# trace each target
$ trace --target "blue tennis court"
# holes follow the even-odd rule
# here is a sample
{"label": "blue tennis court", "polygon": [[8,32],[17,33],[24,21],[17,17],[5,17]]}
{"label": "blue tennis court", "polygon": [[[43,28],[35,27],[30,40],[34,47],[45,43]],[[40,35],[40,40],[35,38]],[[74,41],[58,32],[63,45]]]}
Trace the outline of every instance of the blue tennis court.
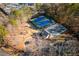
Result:
{"label": "blue tennis court", "polygon": [[[42,28],[52,23],[50,19],[49,19],[44,16],[40,16],[31,20],[34,25],[39,28]],[[53,20],[53,22],[54,22],[54,21]]]}
{"label": "blue tennis court", "polygon": [[39,16],[41,17],[35,18],[33,22],[38,22],[44,19],[46,17],[43,16]]}

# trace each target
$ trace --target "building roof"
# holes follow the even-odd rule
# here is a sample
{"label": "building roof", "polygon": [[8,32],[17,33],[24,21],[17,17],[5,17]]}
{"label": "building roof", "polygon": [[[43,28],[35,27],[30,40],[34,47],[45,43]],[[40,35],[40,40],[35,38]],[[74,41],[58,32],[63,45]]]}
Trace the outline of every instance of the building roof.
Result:
{"label": "building roof", "polygon": [[33,6],[35,4],[33,3],[28,3],[28,6]]}
{"label": "building roof", "polygon": [[34,3],[6,3],[3,9],[4,9],[4,11],[8,13],[9,15],[12,9],[13,8],[17,10],[18,10],[24,7],[29,7],[27,6],[33,7],[34,5]]}
{"label": "building roof", "polygon": [[67,30],[63,25],[59,24],[54,24],[56,25],[51,25],[51,26],[45,29],[45,31],[49,33],[50,34],[55,35],[59,35]]}
{"label": "building roof", "polygon": [[52,20],[52,21],[48,18],[44,16],[40,16],[31,20],[34,25],[38,28],[42,28],[47,26],[51,24],[52,24],[56,23]]}

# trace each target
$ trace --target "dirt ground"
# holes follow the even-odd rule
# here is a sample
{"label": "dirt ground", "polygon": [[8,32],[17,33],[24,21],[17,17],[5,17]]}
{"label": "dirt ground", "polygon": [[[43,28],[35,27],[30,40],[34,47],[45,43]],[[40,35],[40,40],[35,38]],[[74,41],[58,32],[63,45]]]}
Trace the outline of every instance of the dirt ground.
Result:
{"label": "dirt ground", "polygon": [[18,19],[18,26],[14,27],[12,25],[8,24],[8,27],[7,27],[9,31],[9,33],[5,39],[6,44],[7,43],[14,48],[21,50],[22,50],[26,47],[25,46],[24,42],[27,40],[32,39],[32,37],[33,33],[38,32],[38,31],[31,28],[30,29],[30,24],[28,24],[26,19],[22,20],[24,21],[19,21]]}

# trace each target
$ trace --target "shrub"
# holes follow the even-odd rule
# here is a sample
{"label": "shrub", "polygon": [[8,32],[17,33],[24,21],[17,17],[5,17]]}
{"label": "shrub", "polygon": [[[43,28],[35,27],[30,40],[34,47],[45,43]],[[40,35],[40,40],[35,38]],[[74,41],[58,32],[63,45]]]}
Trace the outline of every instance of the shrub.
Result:
{"label": "shrub", "polygon": [[8,32],[4,26],[2,25],[0,25],[0,36],[6,36],[6,35]]}
{"label": "shrub", "polygon": [[8,32],[4,26],[2,25],[0,25],[0,44],[2,44],[4,40],[3,41],[3,37],[5,37],[8,33]]}
{"label": "shrub", "polygon": [[17,25],[17,20],[15,19],[11,19],[10,18],[9,23],[15,26]]}
{"label": "shrub", "polygon": [[16,10],[12,12],[14,14],[12,15],[19,16],[23,13],[23,10]]}

